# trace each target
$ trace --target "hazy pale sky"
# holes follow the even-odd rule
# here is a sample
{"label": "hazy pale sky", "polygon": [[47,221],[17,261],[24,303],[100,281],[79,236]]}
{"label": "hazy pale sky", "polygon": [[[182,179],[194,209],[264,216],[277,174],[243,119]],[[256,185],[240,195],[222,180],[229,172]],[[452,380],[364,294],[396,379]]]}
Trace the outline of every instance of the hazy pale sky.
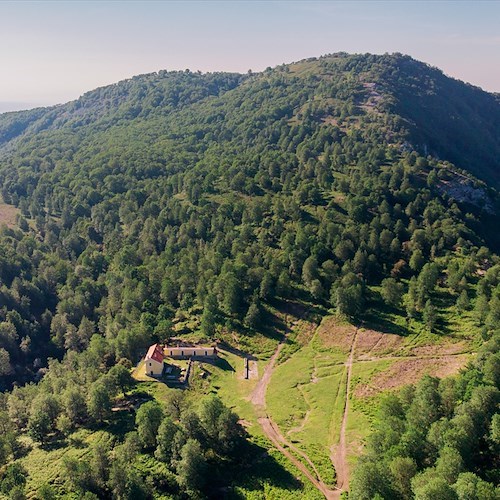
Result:
{"label": "hazy pale sky", "polygon": [[76,98],[86,91],[138,74],[160,70],[186,69],[206,71],[257,71],[283,63],[340,51],[381,53],[402,52],[440,68],[449,75],[466,81],[490,91],[500,92],[500,1],[397,0],[387,1],[257,1],[90,1],[3,1],[0,6],[0,111],[65,102]]}

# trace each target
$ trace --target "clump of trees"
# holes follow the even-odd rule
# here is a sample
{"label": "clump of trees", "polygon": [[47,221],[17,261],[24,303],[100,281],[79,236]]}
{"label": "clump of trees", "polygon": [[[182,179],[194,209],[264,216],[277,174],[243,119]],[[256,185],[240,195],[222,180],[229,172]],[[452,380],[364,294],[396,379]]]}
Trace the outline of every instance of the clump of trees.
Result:
{"label": "clump of trees", "polygon": [[[93,445],[89,459],[69,459],[64,463],[71,485],[71,490],[81,495],[94,494],[98,498],[151,498],[155,492],[177,494],[184,491],[190,498],[197,498],[214,491],[220,485],[227,484],[227,476],[221,474],[221,468],[231,469],[245,460],[245,432],[238,421],[238,417],[232,412],[215,396],[209,396],[201,401],[198,407],[185,403],[179,416],[168,413],[168,406],[165,408],[155,401],[144,403],[138,410],[135,420],[135,430],[126,434],[124,440],[113,445],[108,441],[100,441]],[[145,463],[146,456],[150,462],[146,475],[141,464]]]}
{"label": "clump of trees", "polygon": [[38,385],[30,384],[23,387],[17,387],[0,401],[0,407],[6,423],[5,439],[18,432],[27,432],[33,440],[43,445],[52,438],[66,435],[76,428],[87,425],[104,425],[110,419],[113,402],[118,396],[124,397],[128,389],[132,387],[134,382],[130,374],[130,363],[126,360],[121,360],[110,368],[105,365],[106,356],[112,349],[105,339],[96,335],[91,340],[89,346],[84,352],[67,355],[61,362],[52,360],[45,377]]}
{"label": "clump of trees", "polygon": [[[119,432],[109,430],[116,418],[109,415],[109,401],[117,392],[107,392],[105,397],[94,395],[93,389],[88,391],[89,399],[77,399],[76,394],[84,394],[85,390],[77,392],[71,387],[64,390],[60,398],[41,389],[32,402],[23,399],[34,393],[34,386],[27,386],[2,399],[0,414],[0,464],[8,464],[0,474],[0,490],[11,498],[23,498],[28,473],[16,459],[22,450],[17,438],[25,429],[33,439],[43,446],[54,440],[69,438],[77,426],[88,426],[96,431],[96,422],[101,430],[99,439],[92,443],[86,458],[64,458],[64,475],[68,480],[64,490],[84,498],[149,498],[159,493],[179,494],[184,491],[190,498],[201,497],[228,483],[228,477],[224,472],[240,466],[249,458],[249,448],[246,443],[246,434],[236,414],[226,407],[217,396],[208,396],[194,404],[191,398],[180,390],[172,392],[166,404],[162,405],[154,400],[143,403],[135,414],[134,429],[124,436]],[[112,369],[91,386],[102,388],[116,375],[117,371]],[[57,497],[53,486],[42,485],[38,494],[43,499]],[[24,403],[24,408],[29,408],[27,417],[18,413]],[[121,377],[122,388],[130,387]],[[104,414],[109,421],[96,420]]]}

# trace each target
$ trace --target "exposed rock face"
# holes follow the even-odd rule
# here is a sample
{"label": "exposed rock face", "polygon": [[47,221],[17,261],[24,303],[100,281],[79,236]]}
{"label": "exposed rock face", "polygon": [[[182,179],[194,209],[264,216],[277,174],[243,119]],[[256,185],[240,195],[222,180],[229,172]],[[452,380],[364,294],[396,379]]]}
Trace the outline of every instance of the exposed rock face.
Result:
{"label": "exposed rock face", "polygon": [[487,191],[484,187],[476,185],[474,181],[458,173],[453,173],[451,178],[446,180],[442,180],[438,186],[441,192],[445,193],[452,198],[461,203],[466,203],[474,205],[483,209],[488,213],[493,214],[495,213],[493,203]]}

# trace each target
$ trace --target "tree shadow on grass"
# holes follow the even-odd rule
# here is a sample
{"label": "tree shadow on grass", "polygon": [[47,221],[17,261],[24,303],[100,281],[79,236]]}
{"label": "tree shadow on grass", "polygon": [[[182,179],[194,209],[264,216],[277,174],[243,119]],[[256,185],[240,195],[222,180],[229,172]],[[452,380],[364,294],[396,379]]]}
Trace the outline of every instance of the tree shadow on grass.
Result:
{"label": "tree shadow on grass", "polygon": [[432,301],[435,306],[441,309],[446,309],[454,305],[458,296],[452,296],[451,294],[439,293],[434,293],[432,296]]}
{"label": "tree shadow on grass", "polygon": [[22,458],[28,455],[33,448],[33,446],[24,442],[22,442],[18,440],[15,444],[13,451],[14,452],[14,456],[17,460],[18,459]]}
{"label": "tree shadow on grass", "polygon": [[412,333],[407,322],[406,326],[399,324],[394,321],[394,317],[401,316],[401,310],[388,304],[382,299],[381,294],[377,291],[370,290],[369,293],[365,311],[359,317],[362,323],[362,328],[371,329],[381,333],[395,334],[401,336],[407,336]]}
{"label": "tree shadow on grass", "polygon": [[[250,360],[257,360],[257,357],[252,354],[250,354],[247,352],[232,346],[226,342],[224,341],[219,344],[221,349],[242,358],[247,358]],[[234,371],[234,367],[231,367],[233,371]]]}
{"label": "tree shadow on grass", "polygon": [[59,449],[64,448],[68,445],[68,443],[65,437],[59,434],[54,436],[49,440],[41,444],[40,443],[40,448],[47,452],[54,451]]}
{"label": "tree shadow on grass", "polygon": [[[328,313],[323,304],[311,302],[311,298],[305,291],[297,289],[294,300],[278,298],[273,298],[269,303],[280,313],[277,314],[265,307],[261,307],[261,317],[258,325],[255,330],[245,327],[240,320],[232,319],[233,324],[231,329],[248,337],[254,336],[257,332],[270,339],[277,340],[281,340],[288,331],[292,321],[299,319],[307,319],[319,322],[321,317]],[[241,355],[248,357],[247,353],[241,352]],[[231,345],[229,348],[222,346],[224,349],[231,350]]]}
{"label": "tree shadow on grass", "polygon": [[[230,371],[234,372],[235,370],[233,366],[225,359],[221,358],[216,358],[213,362],[214,365],[221,369],[225,371]],[[208,361],[209,365],[212,361]]]}
{"label": "tree shadow on grass", "polygon": [[262,306],[261,311],[261,315],[259,323],[255,329],[247,328],[242,321],[233,317],[227,322],[231,324],[226,329],[230,331],[234,331],[246,337],[251,337],[259,333],[268,338],[277,340],[281,338],[285,329],[285,325],[281,319],[266,308]]}
{"label": "tree shadow on grass", "polygon": [[259,331],[269,338],[274,339],[280,339],[283,335],[285,331],[286,326],[282,319],[277,316],[273,314],[270,311],[263,309],[261,319],[259,327]]}
{"label": "tree shadow on grass", "polygon": [[440,293],[438,294],[434,294],[432,301],[434,305],[438,310],[438,316],[434,330],[434,333],[453,338],[457,336],[450,326],[450,324],[445,315],[441,314],[439,310],[445,310],[455,305],[456,298],[447,294]]}
{"label": "tree shadow on grass", "polygon": [[391,319],[390,315],[381,310],[375,310],[370,307],[361,318],[363,328],[374,330],[381,333],[395,334],[401,336],[408,336],[410,333],[407,328],[397,324]]}
{"label": "tree shadow on grass", "polygon": [[255,443],[246,443],[246,453],[247,459],[234,470],[232,485],[233,489],[226,489],[221,496],[221,490],[209,498],[222,498],[230,500],[243,499],[247,497],[243,493],[234,491],[235,486],[254,492],[263,492],[266,484],[301,495],[302,483],[292,474],[278,461],[274,457],[269,454],[267,449]]}
{"label": "tree shadow on grass", "polygon": [[[210,365],[215,366],[225,371],[230,371],[234,372],[235,370],[233,366],[225,359],[220,357],[217,357],[212,359],[207,358],[202,360],[203,365]],[[221,347],[229,352],[233,352],[237,351],[241,353],[242,351],[237,350],[231,348],[228,344],[224,343]]]}
{"label": "tree shadow on grass", "polygon": [[294,293],[295,301],[283,301],[283,307],[285,311],[290,310],[298,319],[307,319],[317,321],[326,314],[329,312],[324,301],[320,299],[316,300],[313,298],[309,292],[302,288],[295,288]]}
{"label": "tree shadow on grass", "polygon": [[86,448],[88,447],[87,443],[80,438],[78,437],[74,437],[70,436],[69,435],[68,440],[69,445],[73,448],[80,449]]}
{"label": "tree shadow on grass", "polygon": [[455,338],[460,338],[460,336],[455,333],[450,327],[449,323],[443,318],[439,317],[436,322],[436,324],[432,332],[446,337]]}
{"label": "tree shadow on grass", "polygon": [[105,430],[116,436],[122,437],[129,432],[133,431],[135,428],[135,418],[134,414],[128,411],[122,411],[118,412],[115,412],[109,422],[108,426],[105,427]]}

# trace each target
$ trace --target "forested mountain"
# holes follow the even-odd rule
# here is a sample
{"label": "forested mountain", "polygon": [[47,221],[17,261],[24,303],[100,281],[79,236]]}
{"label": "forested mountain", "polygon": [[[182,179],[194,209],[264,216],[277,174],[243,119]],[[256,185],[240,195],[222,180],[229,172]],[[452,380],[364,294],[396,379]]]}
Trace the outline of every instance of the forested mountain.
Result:
{"label": "forested mountain", "polygon": [[[99,132],[110,126],[124,125],[129,122],[177,113],[182,109],[237,88],[238,97],[229,97],[206,109],[207,115],[204,121],[211,123],[210,115],[222,105],[224,116],[239,107],[237,99],[248,99],[249,94],[260,93],[264,99],[276,99],[285,94],[277,92],[280,86],[287,86],[286,94],[295,94],[297,84],[305,84],[304,91],[289,103],[277,102],[273,106],[277,115],[268,117],[277,122],[284,118],[290,119],[300,111],[299,107],[312,97],[323,102],[314,103],[316,118],[326,118],[335,106],[335,100],[375,108],[384,113],[397,115],[403,123],[411,143],[418,151],[436,155],[472,172],[478,177],[499,184],[498,157],[500,150],[500,113],[498,109],[498,94],[490,94],[472,86],[445,76],[441,71],[402,55],[380,56],[351,56],[338,54],[265,71],[263,74],[204,74],[185,72],[160,72],[141,76],[89,92],[76,101],[63,105],[20,112],[3,114],[0,123],[0,143],[5,147],[19,136],[25,139],[42,131],[66,128],[73,130],[86,126],[85,136],[91,134],[88,126],[92,125],[92,131]],[[248,104],[260,104],[251,98]],[[337,113],[342,111],[337,101]],[[192,120],[192,126],[199,120]]]}
{"label": "forested mountain", "polygon": [[[178,333],[197,331],[211,341],[235,329],[249,335],[263,328],[263,319],[278,299],[305,298],[359,323],[378,286],[386,303],[435,330],[445,329],[436,314],[435,287],[445,289],[453,301],[460,301],[457,314],[473,308],[481,338],[490,338],[500,325],[500,264],[494,252],[499,249],[500,111],[499,97],[445,76],[438,70],[403,55],[349,55],[341,53],[243,75],[223,73],[161,72],[141,76],[89,92],[68,105],[0,115],[0,186],[4,202],[19,208],[18,226],[0,228],[0,389],[43,379],[38,385],[15,390],[0,406],[19,432],[27,428],[38,440],[53,431],[64,410],[74,426],[99,421],[96,387],[113,396],[121,385],[107,372],[129,364],[145,346]],[[89,406],[82,414],[71,414],[62,400],[53,404],[56,409],[41,425],[34,416],[49,398],[75,398],[76,386]],[[202,443],[222,462],[232,454],[206,429]],[[400,422],[405,419],[406,402],[397,401]],[[179,454],[178,461],[200,452],[192,442],[191,451]],[[92,485],[91,491],[109,492],[105,486]],[[217,411],[230,421],[233,417],[218,406]]]}

